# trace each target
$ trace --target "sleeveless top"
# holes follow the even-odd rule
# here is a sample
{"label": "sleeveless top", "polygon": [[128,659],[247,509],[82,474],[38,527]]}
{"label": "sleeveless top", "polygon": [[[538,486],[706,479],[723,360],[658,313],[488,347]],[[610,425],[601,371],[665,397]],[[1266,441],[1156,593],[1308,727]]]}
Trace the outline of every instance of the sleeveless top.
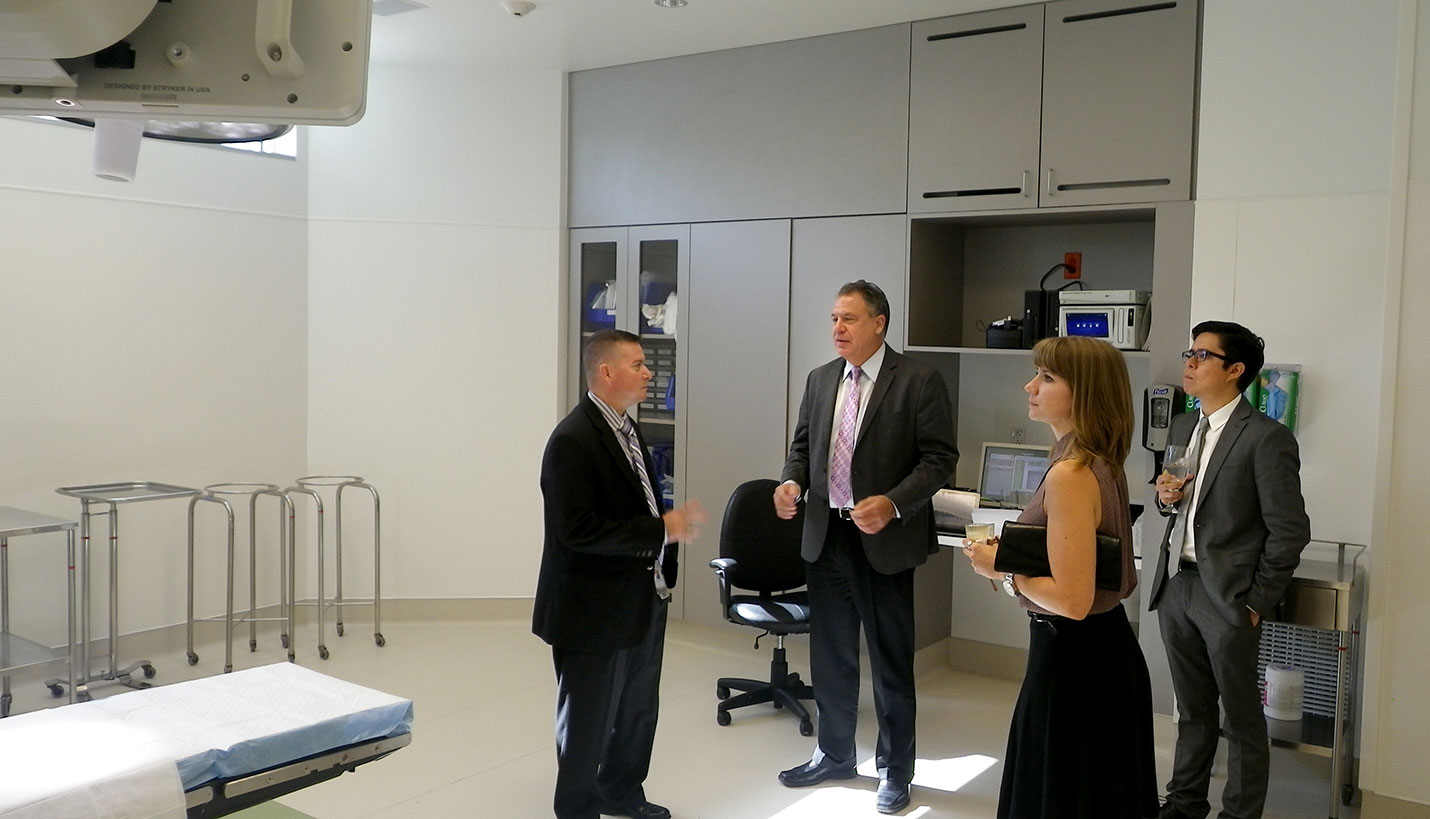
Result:
{"label": "sleeveless top", "polygon": [[[1122,546],[1122,584],[1119,590],[1096,589],[1089,616],[1109,611],[1131,594],[1137,583],[1133,557],[1133,543],[1129,504],[1129,493],[1123,469],[1109,464],[1101,458],[1094,458],[1090,467],[1098,483],[1101,502],[1101,522],[1097,532],[1120,538]],[[1038,487],[1027,506],[1018,518],[1019,522],[1046,526],[1048,521],[1045,505],[1046,482]],[[1051,450],[1049,468],[1066,457],[1070,436],[1066,436],[1057,442]],[[1023,608],[1042,614],[1052,614],[1019,593],[1018,600]]]}

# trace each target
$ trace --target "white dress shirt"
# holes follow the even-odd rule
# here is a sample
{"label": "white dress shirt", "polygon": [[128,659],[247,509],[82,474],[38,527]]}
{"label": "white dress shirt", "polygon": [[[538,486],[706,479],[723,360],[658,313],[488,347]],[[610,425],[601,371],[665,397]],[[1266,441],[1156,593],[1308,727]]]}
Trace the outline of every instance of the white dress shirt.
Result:
{"label": "white dress shirt", "polygon": [[[1232,413],[1240,402],[1235,399],[1206,417],[1209,425],[1201,449],[1192,484],[1192,496],[1189,503],[1182,513],[1188,515],[1183,542],[1181,546],[1181,559],[1185,561],[1196,562],[1194,534],[1195,513],[1199,503],[1201,486],[1210,461],[1221,435]],[[1197,446],[1195,430],[1192,438],[1187,445],[1189,451]]]}

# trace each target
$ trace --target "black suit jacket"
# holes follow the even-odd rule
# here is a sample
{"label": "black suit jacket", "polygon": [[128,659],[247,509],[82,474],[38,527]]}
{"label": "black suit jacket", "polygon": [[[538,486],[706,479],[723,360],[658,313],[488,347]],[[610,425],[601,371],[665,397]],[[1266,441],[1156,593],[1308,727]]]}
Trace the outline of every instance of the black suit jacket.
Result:
{"label": "black suit jacket", "polygon": [[[1298,444],[1290,430],[1256,410],[1243,398],[1239,398],[1208,462],[1207,473],[1194,479],[1202,484],[1193,523],[1199,574],[1221,617],[1237,626],[1248,621],[1247,606],[1266,618],[1282,598],[1311,534],[1301,491]],[[1182,546],[1169,543],[1175,519],[1168,520],[1148,608],[1156,609],[1166,580],[1168,565]],[[1176,416],[1169,433],[1169,443],[1187,445],[1199,420],[1198,412]]]}
{"label": "black suit jacket", "polygon": [[[543,495],[545,531],[543,553],[534,605],[533,632],[554,647],[594,650],[628,648],[641,642],[649,626],[655,589],[653,575],[654,561],[664,538],[663,520],[651,514],[638,478],[615,435],[588,394],[554,429],[544,452],[540,480]],[[667,583],[674,586],[676,548],[668,548],[665,568]],[[641,449],[648,475],[656,475],[643,439]]]}
{"label": "black suit jacket", "polygon": [[[921,565],[937,548],[930,498],[952,478],[958,457],[953,430],[950,398],[941,374],[925,363],[902,355],[885,346],[885,358],[864,413],[851,462],[852,485],[855,502],[872,495],[887,495],[901,515],[875,535],[860,534],[870,565],[879,573],[892,574]],[[828,528],[828,467],[835,404],[846,361],[838,358],[809,373],[790,452],[781,479],[794,481],[807,491],[802,546],[803,559],[813,563],[822,552]]]}

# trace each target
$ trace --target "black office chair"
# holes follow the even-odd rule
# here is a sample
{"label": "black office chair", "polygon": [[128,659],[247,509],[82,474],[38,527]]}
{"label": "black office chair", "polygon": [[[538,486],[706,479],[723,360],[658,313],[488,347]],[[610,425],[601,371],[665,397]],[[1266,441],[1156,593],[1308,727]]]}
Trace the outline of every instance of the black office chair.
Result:
{"label": "black office chair", "polygon": [[[809,713],[801,701],[814,698],[813,688],[802,682],[797,673],[789,673],[783,640],[785,635],[810,632],[810,611],[806,591],[790,591],[805,586],[805,566],[800,554],[803,506],[794,520],[782,520],[775,514],[772,497],[778,481],[763,479],[746,482],[735,488],[725,511],[720,540],[720,557],[710,562],[719,580],[722,607],[729,622],[752,627],[777,637],[768,681],[721,677],[717,683],[717,723],[723,726],[731,724],[730,709],[770,702],[776,710],[782,708],[799,717],[800,734],[811,737],[815,730]],[[754,595],[732,594],[732,588],[758,592]],[[731,689],[745,692],[731,698]]]}

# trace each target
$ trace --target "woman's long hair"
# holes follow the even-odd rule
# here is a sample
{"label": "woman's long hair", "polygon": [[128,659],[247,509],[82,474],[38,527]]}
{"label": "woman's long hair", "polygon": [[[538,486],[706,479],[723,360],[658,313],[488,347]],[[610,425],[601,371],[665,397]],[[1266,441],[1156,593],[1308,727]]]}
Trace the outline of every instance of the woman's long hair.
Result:
{"label": "woman's long hair", "polygon": [[1033,349],[1034,364],[1066,380],[1072,392],[1072,437],[1067,450],[1067,457],[1082,466],[1090,466],[1093,458],[1100,458],[1115,467],[1121,468],[1130,449],[1134,423],[1129,376],[1123,354],[1106,342],[1083,337],[1053,337],[1040,340]]}

